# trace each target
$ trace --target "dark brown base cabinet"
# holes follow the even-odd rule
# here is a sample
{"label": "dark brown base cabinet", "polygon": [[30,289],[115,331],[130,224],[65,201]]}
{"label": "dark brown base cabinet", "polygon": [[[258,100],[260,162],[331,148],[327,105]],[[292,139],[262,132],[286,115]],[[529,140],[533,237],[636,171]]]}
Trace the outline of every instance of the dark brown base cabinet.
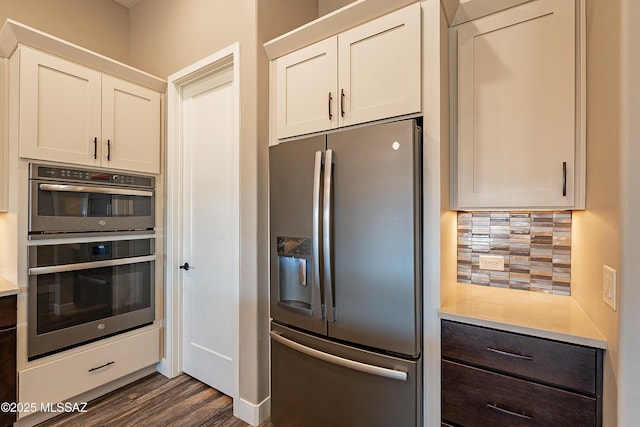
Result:
{"label": "dark brown base cabinet", "polygon": [[[0,403],[8,402],[12,403],[16,402],[16,375],[17,377],[16,365],[16,296],[9,296],[0,298]],[[6,426],[11,425],[16,421],[15,413],[0,411],[0,426]]]}
{"label": "dark brown base cabinet", "polygon": [[602,426],[602,384],[603,350],[444,320],[442,326],[442,426],[478,427],[483,426],[500,427],[536,426],[545,427],[571,427]]}

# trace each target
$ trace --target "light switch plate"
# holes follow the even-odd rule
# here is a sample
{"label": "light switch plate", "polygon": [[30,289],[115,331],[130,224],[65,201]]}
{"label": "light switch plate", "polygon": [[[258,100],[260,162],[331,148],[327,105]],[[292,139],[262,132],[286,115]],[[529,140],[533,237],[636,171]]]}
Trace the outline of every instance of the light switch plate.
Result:
{"label": "light switch plate", "polygon": [[479,255],[479,267],[481,270],[485,270],[504,271],[504,256],[486,255]]}
{"label": "light switch plate", "polygon": [[606,303],[615,311],[617,310],[617,275],[615,270],[608,266],[603,265],[603,298]]}

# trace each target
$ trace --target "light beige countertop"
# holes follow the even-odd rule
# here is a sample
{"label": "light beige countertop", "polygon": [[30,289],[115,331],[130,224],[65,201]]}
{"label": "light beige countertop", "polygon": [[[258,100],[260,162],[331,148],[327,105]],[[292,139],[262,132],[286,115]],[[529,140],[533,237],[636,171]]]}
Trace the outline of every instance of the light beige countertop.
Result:
{"label": "light beige countertop", "polygon": [[470,324],[582,345],[603,349],[607,349],[607,342],[604,336],[573,298],[566,296],[466,284],[457,284],[454,294],[450,301],[445,301],[439,311],[440,318]]}
{"label": "light beige countertop", "polygon": [[13,283],[1,277],[0,278],[0,297],[8,296],[11,295],[15,295],[19,293],[19,288]]}

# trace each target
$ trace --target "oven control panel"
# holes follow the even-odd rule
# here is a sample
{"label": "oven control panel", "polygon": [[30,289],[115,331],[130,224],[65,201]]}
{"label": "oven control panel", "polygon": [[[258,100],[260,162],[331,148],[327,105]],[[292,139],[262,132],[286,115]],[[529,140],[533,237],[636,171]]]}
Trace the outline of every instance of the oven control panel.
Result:
{"label": "oven control panel", "polygon": [[154,188],[154,177],[133,175],[116,174],[103,171],[97,171],[78,169],[73,169],[56,167],[32,164],[30,178],[42,178],[60,180],[64,181],[102,183],[107,184]]}

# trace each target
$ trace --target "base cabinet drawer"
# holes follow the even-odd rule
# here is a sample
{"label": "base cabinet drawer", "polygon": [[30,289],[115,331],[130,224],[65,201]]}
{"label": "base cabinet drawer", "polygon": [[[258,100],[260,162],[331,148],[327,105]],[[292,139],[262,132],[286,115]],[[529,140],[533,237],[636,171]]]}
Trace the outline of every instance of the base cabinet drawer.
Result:
{"label": "base cabinet drawer", "polygon": [[473,365],[518,376],[539,382],[594,396],[596,392],[596,373],[597,349],[591,348],[508,332],[448,321],[442,321],[442,358],[459,361]]}
{"label": "base cabinet drawer", "polygon": [[1,298],[0,299],[0,329],[16,327],[17,307],[16,309],[17,300],[17,296],[6,296]]}
{"label": "base cabinet drawer", "polygon": [[602,427],[603,363],[604,350],[600,349],[454,321],[442,320],[441,363],[441,400],[442,422],[444,426],[467,427],[516,427],[520,426],[561,427]]}
{"label": "base cabinet drawer", "polygon": [[153,329],[98,347],[19,372],[19,402],[28,403],[57,403],[74,397],[156,363],[160,360],[160,329]]}
{"label": "base cabinet drawer", "polygon": [[455,425],[470,427],[524,426],[531,427],[577,427],[596,426],[596,403],[595,399],[554,388],[445,360],[442,364],[442,418]]}
{"label": "base cabinet drawer", "polygon": [[[14,327],[0,331],[0,403],[12,403],[16,401],[16,328]],[[15,414],[8,411],[0,411],[0,426],[12,425],[15,420]]]}
{"label": "base cabinet drawer", "polygon": [[[17,311],[16,307],[17,297],[14,295],[8,296],[0,297],[0,403],[12,403],[16,402],[16,379],[17,375],[16,362],[16,321]],[[12,425],[15,420],[15,413],[7,411],[0,411],[0,427]]]}

